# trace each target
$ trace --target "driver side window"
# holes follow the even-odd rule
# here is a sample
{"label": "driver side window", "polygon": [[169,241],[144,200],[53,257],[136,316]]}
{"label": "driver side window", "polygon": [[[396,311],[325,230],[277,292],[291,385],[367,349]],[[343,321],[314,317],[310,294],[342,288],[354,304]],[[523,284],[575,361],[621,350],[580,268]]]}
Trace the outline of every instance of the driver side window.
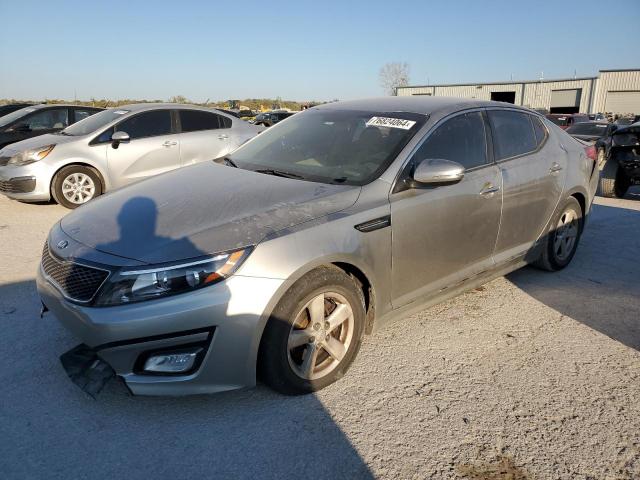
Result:
{"label": "driver side window", "polygon": [[487,164],[487,150],[484,119],[481,112],[473,112],[456,116],[446,121],[435,130],[420,147],[413,157],[413,163],[428,159],[444,159],[456,162],[469,169]]}
{"label": "driver side window", "polygon": [[33,131],[53,129],[61,129],[66,127],[69,125],[68,118],[68,108],[56,108],[54,109],[47,109],[42,111],[36,112],[19,122],[18,123],[22,125],[27,125],[29,129]]}
{"label": "driver side window", "polygon": [[122,131],[127,133],[131,140],[137,139],[172,134],[171,121],[171,110],[157,110],[140,113],[124,120],[116,126],[115,131]]}

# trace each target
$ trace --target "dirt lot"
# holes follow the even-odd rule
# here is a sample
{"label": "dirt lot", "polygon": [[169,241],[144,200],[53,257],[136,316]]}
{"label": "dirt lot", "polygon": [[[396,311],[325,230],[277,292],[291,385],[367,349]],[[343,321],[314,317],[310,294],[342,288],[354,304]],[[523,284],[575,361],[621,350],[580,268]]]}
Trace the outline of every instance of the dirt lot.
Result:
{"label": "dirt lot", "polygon": [[40,320],[33,278],[47,231],[66,211],[55,205],[27,205],[0,198],[0,386],[0,472],[4,479],[49,478],[260,478],[309,477],[313,478],[640,479],[640,189],[625,200],[598,200],[573,265],[559,273],[551,274],[528,268],[394,324],[367,340],[346,378],[316,395],[292,398],[279,396],[264,387],[219,395],[182,398],[130,397],[122,386],[112,382],[96,401],[86,398],[65,376],[57,356],[78,343],[49,315]]}

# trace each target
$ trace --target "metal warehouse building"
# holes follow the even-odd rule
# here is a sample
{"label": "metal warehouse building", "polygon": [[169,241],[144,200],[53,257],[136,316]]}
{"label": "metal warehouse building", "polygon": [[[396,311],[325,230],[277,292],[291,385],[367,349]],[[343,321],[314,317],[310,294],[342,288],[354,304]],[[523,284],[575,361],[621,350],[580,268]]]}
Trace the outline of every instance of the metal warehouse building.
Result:
{"label": "metal warehouse building", "polygon": [[600,70],[598,77],[527,81],[514,81],[495,83],[457,84],[397,87],[396,94],[400,96],[423,95],[448,96],[501,101],[536,109],[545,109],[552,113],[587,113],[610,112],[616,114],[640,114],[640,69],[627,69],[625,70]]}

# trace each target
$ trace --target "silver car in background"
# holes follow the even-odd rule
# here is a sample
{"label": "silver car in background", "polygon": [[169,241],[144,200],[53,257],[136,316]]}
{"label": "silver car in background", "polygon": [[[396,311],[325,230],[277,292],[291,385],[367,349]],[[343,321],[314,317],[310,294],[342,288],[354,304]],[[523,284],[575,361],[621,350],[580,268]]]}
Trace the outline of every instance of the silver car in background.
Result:
{"label": "silver car in background", "polygon": [[49,233],[37,277],[37,288],[44,305],[84,343],[64,356],[63,362],[79,385],[88,386],[84,373],[95,380],[100,372],[116,372],[134,393],[159,395],[213,392],[255,385],[257,376],[281,393],[296,394],[318,390],[342,377],[358,352],[363,336],[396,319],[531,263],[551,271],[565,268],[574,256],[599,178],[593,153],[543,117],[529,110],[501,103],[445,98],[390,97],[379,99],[334,103],[312,108],[275,125],[218,162],[205,162],[145,181],[98,199],[62,219]]}
{"label": "silver car in background", "polygon": [[49,134],[11,144],[0,151],[0,192],[11,198],[27,201],[47,201],[51,199],[68,208],[75,208],[104,193],[142,179],[188,165],[226,155],[257,134],[263,127],[254,126],[232,116],[216,110],[181,104],[133,104],[105,110],[54,134]]}

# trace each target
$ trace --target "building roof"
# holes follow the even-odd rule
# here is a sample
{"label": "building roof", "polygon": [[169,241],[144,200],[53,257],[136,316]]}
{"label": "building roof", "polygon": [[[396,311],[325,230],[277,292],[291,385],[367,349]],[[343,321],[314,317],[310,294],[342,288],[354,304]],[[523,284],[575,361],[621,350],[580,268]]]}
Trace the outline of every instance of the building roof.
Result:
{"label": "building roof", "polygon": [[[594,76],[590,77],[578,77],[535,80],[513,80],[505,81],[483,82],[475,82],[457,83],[441,84],[419,85],[409,85],[396,88],[420,88],[443,87],[470,86],[497,85],[525,84],[542,83],[564,82],[575,81],[595,80],[599,76]],[[603,73],[640,71],[640,69],[613,69],[609,70],[599,70],[599,73]]]}

